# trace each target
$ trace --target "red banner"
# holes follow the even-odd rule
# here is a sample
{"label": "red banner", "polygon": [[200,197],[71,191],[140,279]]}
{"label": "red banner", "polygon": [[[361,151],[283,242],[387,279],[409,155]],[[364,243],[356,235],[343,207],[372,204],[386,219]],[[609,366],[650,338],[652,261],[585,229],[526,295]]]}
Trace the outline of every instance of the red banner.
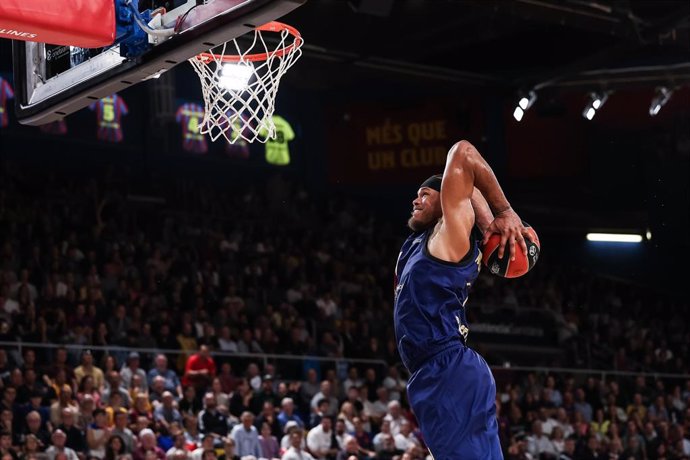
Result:
{"label": "red banner", "polygon": [[328,123],[329,129],[329,174],[331,182],[339,184],[400,184],[415,183],[432,174],[443,172],[448,149],[461,138],[478,139],[481,132],[482,112],[470,109],[471,103],[465,102],[454,106],[446,102],[425,102],[417,104],[377,105],[363,104],[334,108],[330,111]]}

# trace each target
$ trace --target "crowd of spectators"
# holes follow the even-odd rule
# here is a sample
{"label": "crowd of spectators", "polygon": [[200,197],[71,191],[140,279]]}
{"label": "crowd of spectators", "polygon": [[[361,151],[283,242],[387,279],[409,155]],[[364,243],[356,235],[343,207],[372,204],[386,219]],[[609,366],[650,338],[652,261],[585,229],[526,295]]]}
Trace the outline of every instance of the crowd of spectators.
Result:
{"label": "crowd of spectators", "polygon": [[[406,229],[348,200],[318,199],[278,175],[261,186],[214,187],[189,181],[154,180],[143,197],[131,188],[129,177],[110,173],[97,183],[38,173],[27,175],[14,165],[4,164],[0,184],[0,342],[79,345],[79,349],[54,349],[37,346],[0,348],[0,374],[3,383],[1,455],[29,457],[65,455],[114,459],[127,454],[138,460],[168,457],[172,460],[211,460],[249,454],[269,458],[345,458],[424,458],[423,440],[406,405],[392,325],[391,285],[393,264]],[[481,275],[471,296],[471,302],[544,308],[560,319],[562,345],[570,351],[559,364],[636,371],[687,372],[690,331],[682,316],[688,303],[572,269],[555,268],[543,259],[533,272],[516,284]],[[614,455],[619,437],[627,449],[631,419],[641,434],[649,421],[668,453],[663,457],[646,448],[631,458],[678,458],[678,440],[688,432],[687,387],[652,388],[654,400],[642,399],[647,412],[636,419],[627,412],[635,393],[615,401],[628,417],[624,419],[607,404],[615,381],[593,382],[598,392],[589,402],[595,421],[579,419],[578,390],[571,378],[554,382],[563,397],[561,404],[543,399],[541,388],[546,382],[517,383],[499,397],[502,437],[507,454],[519,458],[569,454],[536,423],[550,417],[577,427],[573,441],[577,453],[582,456],[594,437],[596,455]],[[228,357],[210,358],[209,352],[260,353],[377,359],[388,365],[348,369],[271,363]],[[162,355],[122,351],[103,352],[105,346],[166,350]],[[658,395],[666,402],[669,420],[650,417]],[[598,433],[591,425],[607,421],[613,432]],[[540,450],[546,435],[555,452]]]}
{"label": "crowd of spectators", "polygon": [[[127,174],[112,172],[97,182],[35,172],[27,176],[14,164],[4,164],[0,176],[0,340],[194,350],[197,343],[210,343],[216,350],[381,359],[390,364],[399,363],[392,326],[392,268],[406,230],[403,222],[393,222],[350,199],[315,199],[302,187],[277,175],[260,188],[254,185],[222,188],[190,181],[148,180],[143,200]],[[551,262],[547,254],[532,272],[517,282],[500,280],[484,272],[474,286],[467,309],[472,323],[480,319],[477,306],[534,307],[552,312],[558,322],[560,346],[569,352],[543,364],[638,371],[688,372],[690,329],[683,319],[688,307],[687,299],[676,299],[652,290],[595,276],[591,273]]]}
{"label": "crowd of spectators", "polygon": [[[322,374],[310,367],[302,380],[284,379],[277,365],[251,362],[244,371],[234,371],[235,358],[213,357],[210,346],[203,344],[186,359],[179,373],[165,354],[156,355],[149,366],[142,368],[140,353],[131,351],[121,365],[110,353],[97,362],[92,351],[84,348],[75,364],[66,348],[57,348],[49,363],[41,365],[33,348],[25,348],[19,364],[10,364],[6,350],[0,348],[0,460],[84,459],[131,460],[206,460],[227,459],[414,460],[430,458],[405,395],[406,380],[393,365],[382,375],[374,367],[350,367],[344,379],[332,368]],[[634,379],[614,377],[498,372],[497,419],[501,442],[507,459],[584,460],[690,460],[690,379],[670,378],[653,380],[641,375]]]}
{"label": "crowd of spectators", "polygon": [[538,375],[530,372],[521,379],[513,379],[499,390],[497,397],[498,421],[501,439],[509,460],[550,459],[663,460],[690,459],[690,379],[651,380],[642,375],[632,378],[611,377],[606,379],[590,376],[580,383],[573,376]]}

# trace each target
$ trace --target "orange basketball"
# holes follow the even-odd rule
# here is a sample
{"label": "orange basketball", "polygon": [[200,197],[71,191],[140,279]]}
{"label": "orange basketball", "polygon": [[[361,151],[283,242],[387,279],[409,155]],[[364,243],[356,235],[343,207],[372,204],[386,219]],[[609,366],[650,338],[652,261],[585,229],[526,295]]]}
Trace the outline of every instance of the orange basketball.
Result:
{"label": "orange basketball", "polygon": [[523,275],[533,268],[539,258],[540,250],[540,244],[538,236],[532,227],[523,221],[523,225],[527,228],[529,235],[525,237],[525,242],[527,246],[527,254],[524,254],[519,244],[516,243],[517,256],[511,262],[510,245],[506,244],[503,259],[498,259],[498,251],[501,238],[500,234],[492,234],[483,249],[483,255],[482,259],[484,264],[492,274],[506,278],[515,278]]}

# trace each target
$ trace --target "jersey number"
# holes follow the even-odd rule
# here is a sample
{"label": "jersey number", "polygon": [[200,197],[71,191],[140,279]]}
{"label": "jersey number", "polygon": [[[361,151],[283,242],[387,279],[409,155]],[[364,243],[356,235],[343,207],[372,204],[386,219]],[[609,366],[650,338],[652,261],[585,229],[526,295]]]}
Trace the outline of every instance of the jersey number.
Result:
{"label": "jersey number", "polygon": [[111,122],[113,121],[115,117],[114,110],[114,106],[111,104],[104,104],[103,107],[103,120],[106,122]]}

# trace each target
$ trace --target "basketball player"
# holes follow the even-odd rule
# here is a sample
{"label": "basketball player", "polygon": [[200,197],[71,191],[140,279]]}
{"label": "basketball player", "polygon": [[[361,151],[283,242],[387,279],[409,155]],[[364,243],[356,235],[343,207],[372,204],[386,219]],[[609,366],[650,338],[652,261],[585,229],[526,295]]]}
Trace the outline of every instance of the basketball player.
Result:
{"label": "basketball player", "polygon": [[394,319],[399,352],[411,376],[408,383],[408,399],[417,418],[425,441],[435,460],[503,459],[497,429],[495,399],[495,382],[487,364],[481,356],[466,345],[468,327],[464,308],[470,287],[478,275],[481,259],[479,244],[482,237],[473,233],[475,223],[484,234],[484,242],[493,233],[501,233],[499,257],[507,256],[505,249],[508,244],[511,259],[517,244],[527,253],[524,237],[527,233],[520,219],[510,206],[492,170],[473,145],[466,141],[459,141],[448,153],[444,174],[428,178],[419,188],[408,224],[414,233],[404,243],[397,262]]}

